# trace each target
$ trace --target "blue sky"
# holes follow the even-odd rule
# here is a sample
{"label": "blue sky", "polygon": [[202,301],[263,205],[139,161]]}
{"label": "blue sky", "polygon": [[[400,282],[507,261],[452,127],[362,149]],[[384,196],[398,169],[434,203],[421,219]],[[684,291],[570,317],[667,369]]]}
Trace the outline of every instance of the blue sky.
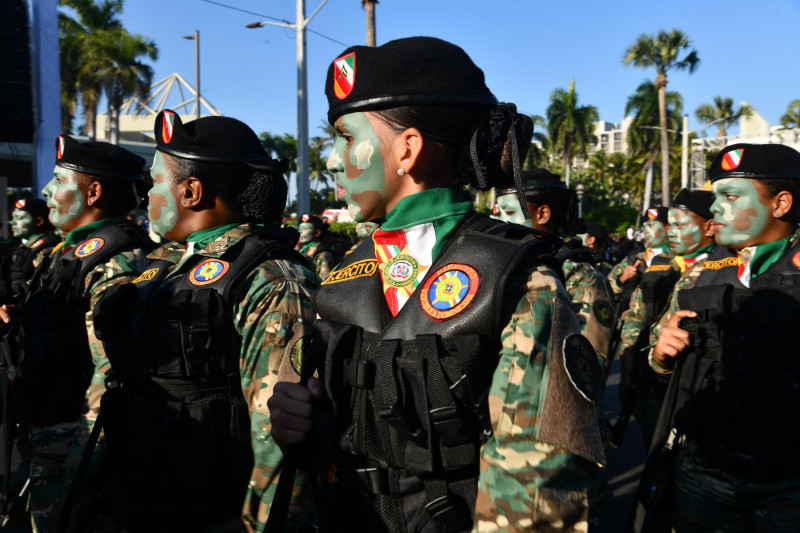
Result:
{"label": "blue sky", "polygon": [[[626,0],[622,1],[460,0],[381,0],[376,9],[377,43],[418,34],[435,36],[461,45],[485,72],[488,85],[500,100],[515,102],[524,113],[544,115],[552,91],[575,78],[581,104],[595,104],[602,120],[619,123],[623,118],[627,98],[643,80],[654,78],[654,71],[623,66],[622,55],[640,34],[676,27],[689,35],[702,61],[694,74],[679,72],[670,75],[668,89],[682,93],[691,128],[698,126],[693,114],[698,105],[721,95],[749,102],[771,123],[776,125],[792,99],[800,98],[800,68],[797,58],[796,32],[800,18],[800,0],[724,0],[653,2]],[[247,23],[265,19],[200,0],[127,0],[123,18],[128,29],[155,39],[161,54],[155,65],[156,80],[175,72],[194,83],[194,43],[180,37],[199,29],[201,36],[201,93],[224,114],[246,121],[257,132],[296,133],[296,44],[294,30],[270,26],[258,29],[245,29]],[[365,14],[358,0],[329,0],[308,28],[347,45],[365,43]],[[328,64],[346,47],[310,32],[307,36],[310,135],[316,135],[327,110],[323,84]],[[295,0],[214,0],[237,8],[295,22]],[[307,0],[306,12],[309,16],[320,2]]]}

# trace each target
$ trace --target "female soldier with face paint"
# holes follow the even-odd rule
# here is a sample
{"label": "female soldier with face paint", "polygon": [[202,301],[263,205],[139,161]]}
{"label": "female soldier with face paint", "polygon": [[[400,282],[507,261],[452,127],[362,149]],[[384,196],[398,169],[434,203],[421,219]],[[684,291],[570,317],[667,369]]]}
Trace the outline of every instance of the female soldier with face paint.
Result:
{"label": "female soldier with face paint", "polygon": [[714,195],[709,191],[681,189],[668,210],[668,236],[671,253],[659,255],[645,271],[631,297],[629,308],[622,317],[621,336],[619,348],[623,368],[619,390],[623,405],[622,414],[612,433],[612,441],[616,446],[621,444],[628,417],[632,414],[641,425],[646,453],[649,449],[666,387],[667,381],[649,370],[647,359],[650,343],[650,329],[667,306],[672,289],[682,273],[691,265],[705,260],[713,247],[712,215],[710,209]]}
{"label": "female soldier with face paint", "polygon": [[[125,215],[140,202],[134,184],[142,179],[143,159],[120,147],[102,142],[79,143],[66,134],[57,138],[57,158],[53,178],[42,191],[50,210],[49,221],[67,236],[37,271],[19,311],[19,332],[12,341],[19,345],[20,359],[13,386],[19,400],[22,419],[28,424],[32,448],[30,500],[34,530],[49,532],[51,513],[66,492],[79,460],[81,451],[99,410],[100,400],[105,390],[104,381],[109,364],[102,346],[95,334],[93,311],[99,299],[109,287],[129,281],[140,274],[153,243],[136,225],[125,220]],[[0,307],[0,331],[8,330],[14,310]]]}
{"label": "female soldier with face paint", "polygon": [[[800,153],[786,146],[738,144],[726,147],[716,158],[709,173],[715,199],[712,205],[714,236],[723,254],[714,253],[701,265],[690,268],[675,288],[668,311],[659,319],[657,343],[650,354],[650,364],[655,371],[672,377],[657,428],[653,452],[654,456],[666,441],[678,450],[674,482],[666,489],[672,506],[666,510],[676,530],[796,531],[800,526],[800,441],[789,420],[800,403],[800,360],[797,356],[797,326],[800,322],[800,235],[796,228],[800,217]],[[641,494],[651,491],[649,486],[642,486]]]}
{"label": "female soldier with face paint", "polygon": [[603,374],[590,344],[582,335],[558,274],[542,264],[542,251],[551,248],[532,231],[475,214],[465,183],[481,188],[520,186],[519,162],[532,132],[530,122],[510,104],[499,104],[484,83],[483,73],[459,47],[434,38],[416,37],[393,41],[376,48],[353,46],[331,64],[326,83],[330,121],[339,132],[328,165],[336,173],[339,192],[356,222],[386,217],[386,221],[324,281],[314,300],[319,314],[315,352],[326,356],[317,363],[321,376],[307,387],[279,382],[269,403],[273,416],[273,437],[282,447],[308,440],[315,444],[313,469],[320,496],[320,528],[327,531],[452,531],[586,527],[588,512],[586,500],[591,465],[605,461],[594,405]]}
{"label": "female soldier with face paint", "polygon": [[338,264],[338,260],[326,245],[321,241],[324,237],[323,232],[327,231],[326,224],[318,216],[306,214],[301,215],[298,227],[300,235],[297,246],[298,251],[309,259],[312,263],[317,274],[320,278],[325,279],[330,273],[333,268]]}

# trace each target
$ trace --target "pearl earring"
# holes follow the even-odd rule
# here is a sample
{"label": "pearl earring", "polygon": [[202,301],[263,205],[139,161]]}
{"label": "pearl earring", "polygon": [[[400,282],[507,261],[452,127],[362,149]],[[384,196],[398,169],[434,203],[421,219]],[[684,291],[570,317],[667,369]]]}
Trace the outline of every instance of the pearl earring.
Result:
{"label": "pearl earring", "polygon": [[405,170],[401,168],[399,168],[398,170],[397,168],[397,173],[399,176],[403,176],[405,174]]}

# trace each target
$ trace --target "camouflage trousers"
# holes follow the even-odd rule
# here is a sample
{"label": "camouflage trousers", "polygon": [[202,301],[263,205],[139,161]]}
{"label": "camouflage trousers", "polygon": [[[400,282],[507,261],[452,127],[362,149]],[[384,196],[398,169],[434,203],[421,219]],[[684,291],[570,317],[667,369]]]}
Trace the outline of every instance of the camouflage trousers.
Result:
{"label": "camouflage trousers", "polygon": [[83,420],[73,422],[63,423],[45,427],[31,427],[30,432],[32,451],[31,466],[30,505],[34,532],[45,533],[51,531],[51,515],[63,498],[68,490],[77,467],[84,447],[88,439],[88,430]]}
{"label": "camouflage trousers", "polygon": [[710,465],[692,443],[683,446],[679,454],[676,475],[673,487],[674,493],[672,514],[674,532],[743,532],[764,531],[775,532],[800,530],[800,479],[788,479],[772,482],[757,482],[723,471]]}

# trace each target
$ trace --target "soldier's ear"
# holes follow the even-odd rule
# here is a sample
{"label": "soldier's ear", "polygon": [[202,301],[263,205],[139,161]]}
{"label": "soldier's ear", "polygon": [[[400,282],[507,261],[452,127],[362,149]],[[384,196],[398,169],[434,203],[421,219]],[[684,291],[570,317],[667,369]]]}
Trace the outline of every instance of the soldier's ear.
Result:
{"label": "soldier's ear", "polygon": [[176,194],[176,199],[179,205],[184,208],[189,209],[197,208],[204,201],[204,196],[208,196],[210,191],[204,188],[202,182],[198,179],[194,177],[190,177],[178,183]]}

